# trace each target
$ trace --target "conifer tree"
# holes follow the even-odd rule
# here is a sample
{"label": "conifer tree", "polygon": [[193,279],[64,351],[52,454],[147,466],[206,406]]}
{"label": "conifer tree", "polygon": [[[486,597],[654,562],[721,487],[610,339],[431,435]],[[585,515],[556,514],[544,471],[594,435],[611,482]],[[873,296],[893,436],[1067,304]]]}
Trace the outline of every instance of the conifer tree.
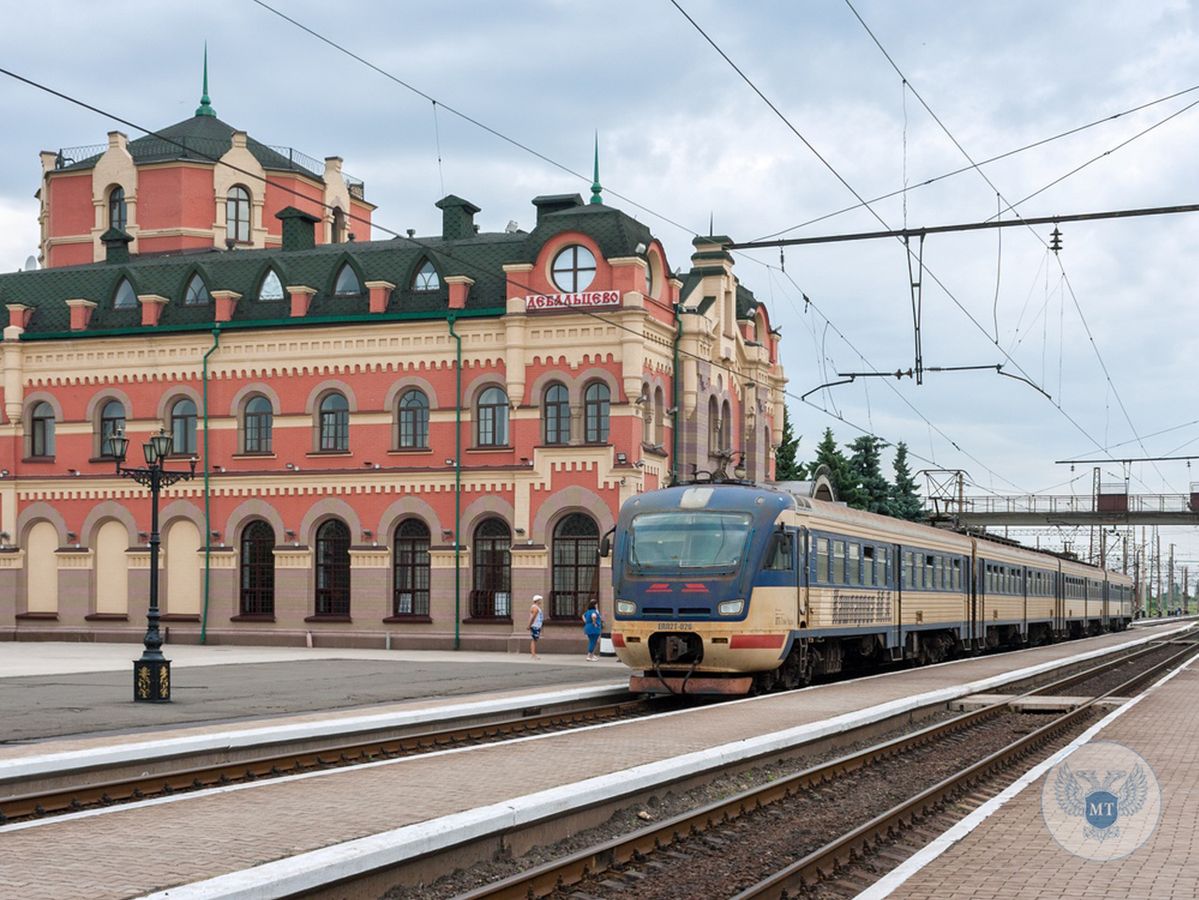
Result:
{"label": "conifer tree", "polygon": [[891,488],[890,514],[898,518],[916,521],[924,517],[923,504],[918,492],[917,485],[908,465],[908,449],[906,443],[901,441],[896,446],[896,454],[893,462],[894,482]]}
{"label": "conifer tree", "polygon": [[851,451],[848,466],[854,485],[854,496],[845,498],[853,507],[877,514],[889,514],[892,500],[892,487],[881,471],[881,448],[885,445],[882,440],[872,435],[861,435],[849,445]]}
{"label": "conifer tree", "polygon": [[810,466],[810,470],[813,474],[821,464],[828,467],[832,484],[838,500],[845,502],[854,507],[858,498],[855,481],[849,469],[849,462],[837,445],[831,429],[827,427],[823,437],[817,446],[814,460]]}
{"label": "conifer tree", "polygon": [[797,453],[800,441],[794,434],[790,420],[788,408],[784,404],[782,439],[775,455],[775,481],[791,481],[802,480],[805,476],[805,466],[797,461]]}

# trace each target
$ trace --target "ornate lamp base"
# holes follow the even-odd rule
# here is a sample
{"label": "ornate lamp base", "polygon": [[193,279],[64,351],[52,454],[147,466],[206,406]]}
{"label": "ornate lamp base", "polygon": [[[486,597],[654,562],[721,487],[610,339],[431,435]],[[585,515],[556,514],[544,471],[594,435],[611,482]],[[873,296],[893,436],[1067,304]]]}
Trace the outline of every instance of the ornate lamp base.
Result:
{"label": "ornate lamp base", "polygon": [[154,660],[134,660],[134,702],[162,703],[171,701],[170,661],[166,659]]}

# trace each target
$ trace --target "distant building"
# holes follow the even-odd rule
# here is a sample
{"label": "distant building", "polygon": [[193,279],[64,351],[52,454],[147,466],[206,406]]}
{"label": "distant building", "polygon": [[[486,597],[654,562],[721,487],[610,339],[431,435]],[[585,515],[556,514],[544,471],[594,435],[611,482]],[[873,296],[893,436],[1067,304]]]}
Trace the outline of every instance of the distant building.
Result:
{"label": "distant building", "polygon": [[[0,299],[10,316],[0,351],[0,639],[141,639],[150,577],[158,577],[170,640],[367,646],[505,648],[519,647],[531,594],[546,596],[548,647],[573,647],[580,639],[579,615],[593,596],[611,617],[610,574],[595,550],[624,500],[699,470],[744,465],[750,478],[770,480],[774,447],[781,438],[783,374],[767,310],[736,280],[724,237],[697,238],[690,272],[674,277],[661,244],[644,224],[603,203],[598,171],[589,204],[574,194],[537,197],[530,231],[478,232],[472,203],[452,195],[441,199],[442,233],[409,239],[349,242],[330,205],[367,219],[373,209],[331,161],[320,173],[219,123],[205,95],[195,117],[163,132],[179,142],[214,140],[221,159],[263,174],[269,185],[175,148],[114,135],[103,154],[50,155],[42,188],[45,270],[0,275]],[[127,434],[132,458],[159,428],[174,435],[178,466],[197,454],[200,476],[163,493],[161,571],[149,572],[147,491],[115,475],[110,436]],[[248,220],[230,198],[239,184],[250,194]],[[124,212],[112,204],[114,185],[124,190]],[[271,185],[311,191],[307,201]]]}

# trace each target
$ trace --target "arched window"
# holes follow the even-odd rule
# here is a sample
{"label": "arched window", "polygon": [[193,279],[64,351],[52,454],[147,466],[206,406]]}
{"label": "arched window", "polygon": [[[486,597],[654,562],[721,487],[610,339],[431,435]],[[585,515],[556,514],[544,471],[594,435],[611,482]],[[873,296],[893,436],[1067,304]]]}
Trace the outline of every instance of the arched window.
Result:
{"label": "arched window", "polygon": [[194,401],[184,397],[173,404],[170,414],[170,431],[173,441],[172,452],[176,454],[192,455],[196,453],[196,444],[197,410]]}
{"label": "arched window", "polygon": [[100,416],[98,433],[99,439],[99,453],[101,457],[111,458],[115,457],[115,448],[112,443],[112,438],[125,432],[125,410],[123,404],[116,400],[109,400],[102,405]]}
{"label": "arched window", "polygon": [[564,445],[570,442],[570,406],[567,388],[560,383],[553,383],[546,389],[543,400],[544,438],[546,444],[555,445]]}
{"label": "arched window", "polygon": [[273,411],[270,401],[262,395],[256,395],[247,402],[245,408],[243,430],[244,435],[243,452],[250,454],[259,453],[272,453],[273,429]]}
{"label": "arched window", "polygon": [[270,269],[265,275],[260,285],[257,298],[261,301],[274,301],[283,300],[285,297],[284,287],[278,274],[274,269]]}
{"label": "arched window", "polygon": [[655,391],[654,410],[654,442],[656,446],[664,446],[664,430],[665,408],[664,393],[662,388],[658,387]]}
{"label": "arched window", "polygon": [[332,243],[340,243],[344,242],[345,228],[345,213],[339,206],[335,206],[332,212]]}
{"label": "arched window", "polygon": [[137,296],[130,282],[127,278],[122,278],[115,291],[113,297],[113,307],[118,309],[135,308],[138,304]]}
{"label": "arched window", "polygon": [[557,253],[552,264],[551,273],[554,284],[564,293],[573,293],[585,291],[593,281],[596,273],[596,259],[587,248],[580,245],[570,245]]}
{"label": "arched window", "polygon": [[715,455],[721,450],[721,427],[718,402],[715,397],[711,396],[708,403],[708,455]]}
{"label": "arched window", "polygon": [[406,449],[428,447],[429,404],[426,395],[420,389],[411,389],[404,392],[398,403],[399,447]]}
{"label": "arched window", "polygon": [[334,292],[336,296],[354,296],[361,295],[364,291],[357,274],[348,262],[342,265],[337,275]]}
{"label": "arched window", "polygon": [[243,186],[238,185],[231,188],[227,196],[226,205],[227,240],[239,243],[251,243],[250,224],[250,216],[251,200],[249,191]]}
{"label": "arched window", "polygon": [[512,614],[511,599],[511,533],[507,524],[499,518],[487,518],[475,530],[473,545],[473,587],[470,598],[472,618],[510,618]]}
{"label": "arched window", "polygon": [[727,452],[733,450],[732,433],[732,419],[730,402],[726,399],[722,404],[721,413],[721,449]]}
{"label": "arched window", "polygon": [[582,513],[573,513],[562,519],[554,528],[552,555],[552,585],[550,612],[552,618],[579,619],[591,600],[599,597],[599,555],[599,529],[594,520]]}
{"label": "arched window", "polygon": [[344,452],[349,450],[348,432],[349,418],[349,407],[346,399],[341,393],[331,392],[322,398],[319,407],[319,450],[329,452]]}
{"label": "arched window", "polygon": [[211,296],[207,287],[201,276],[197,273],[192,276],[187,285],[184,301],[186,305],[203,305],[211,303]]}
{"label": "arched window", "polygon": [[653,406],[648,385],[643,385],[641,396],[640,410],[642,418],[642,442],[647,445],[652,443],[653,429]]}
{"label": "arched window", "polygon": [[480,395],[477,406],[477,445],[482,446],[506,446],[508,441],[508,399],[504,390],[495,386],[485,389]]}
{"label": "arched window", "polygon": [[393,559],[394,571],[393,616],[428,616],[430,611],[429,597],[430,573],[430,535],[428,527],[419,519],[405,519],[395,531]]}
{"label": "arched window", "polygon": [[55,456],[55,414],[49,403],[42,401],[34,405],[30,414],[30,435],[29,456],[36,458],[46,458]]}
{"label": "arched window", "polygon": [[593,382],[585,389],[584,400],[585,439],[589,443],[607,443],[609,436],[610,402],[610,391],[608,385],[602,382]]}
{"label": "arched window", "polygon": [[116,185],[109,194],[108,203],[108,227],[125,231],[127,224],[127,208],[124,189]]}
{"label": "arched window", "polygon": [[242,533],[240,548],[240,594],[239,615],[244,616],[274,616],[274,559],[275,535],[273,527],[264,520],[254,520],[245,527]]}
{"label": "arched window", "polygon": [[437,272],[431,261],[426,259],[417,271],[413,281],[412,288],[413,291],[435,291],[440,289],[440,280]]}
{"label": "arched window", "polygon": [[340,520],[330,519],[317,528],[315,547],[316,584],[315,605],[315,614],[319,616],[331,616],[346,617],[350,616],[350,529]]}
{"label": "arched window", "polygon": [[654,280],[657,261],[657,257],[652,254],[647,254],[646,258],[645,279],[645,293],[648,297],[653,295]]}

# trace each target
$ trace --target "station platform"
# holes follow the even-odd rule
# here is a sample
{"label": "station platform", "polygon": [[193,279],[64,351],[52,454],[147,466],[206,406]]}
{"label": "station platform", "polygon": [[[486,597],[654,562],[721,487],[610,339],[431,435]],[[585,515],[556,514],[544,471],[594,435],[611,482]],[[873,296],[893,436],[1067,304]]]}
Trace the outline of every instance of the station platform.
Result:
{"label": "station platform", "polygon": [[165,648],[173,669],[173,701],[168,704],[136,704],[132,702],[132,662],[140,653],[139,646],[123,644],[28,642],[0,644],[0,756],[6,746],[61,737],[131,733],[319,713],[507,691],[544,689],[548,686],[580,685],[626,678],[626,670],[613,658],[590,662],[582,655],[542,654],[538,661],[526,655],[463,651],[403,651],[178,645]]}
{"label": "station platform", "polygon": [[[980,809],[861,896],[860,900],[890,897],[909,900],[1032,900],[1047,897],[1112,898],[1199,898],[1199,831],[1195,827],[1195,802],[1199,797],[1199,769],[1194,756],[1199,737],[1199,663],[1192,662],[1142,696],[1139,701],[1097,723],[1077,745],[1052,757],[1004,793],[1019,791],[1000,804],[1004,795]],[[1136,815],[1118,815],[1113,824],[1125,830],[1102,840],[1081,838],[1086,823],[1080,820],[1077,830],[1060,828],[1065,812],[1057,798],[1058,775],[1075,771],[1083,773],[1084,782],[1112,781],[1110,792],[1124,804],[1123,785],[1138,764],[1105,741],[1133,750],[1147,762],[1160,789],[1160,813],[1154,826],[1153,792]],[[1131,851],[1121,840],[1136,841],[1148,834],[1147,840]]]}
{"label": "station platform", "polygon": [[25,898],[161,896],[165,898],[295,895],[382,865],[389,865],[481,835],[518,828],[564,810],[600,803],[663,781],[696,774],[928,705],[987,690],[1069,659],[1091,658],[1114,646],[1158,640],[1171,630],[1124,633],[879,675],[795,691],[704,706],[511,741],[210,789],[0,827],[0,881]]}

